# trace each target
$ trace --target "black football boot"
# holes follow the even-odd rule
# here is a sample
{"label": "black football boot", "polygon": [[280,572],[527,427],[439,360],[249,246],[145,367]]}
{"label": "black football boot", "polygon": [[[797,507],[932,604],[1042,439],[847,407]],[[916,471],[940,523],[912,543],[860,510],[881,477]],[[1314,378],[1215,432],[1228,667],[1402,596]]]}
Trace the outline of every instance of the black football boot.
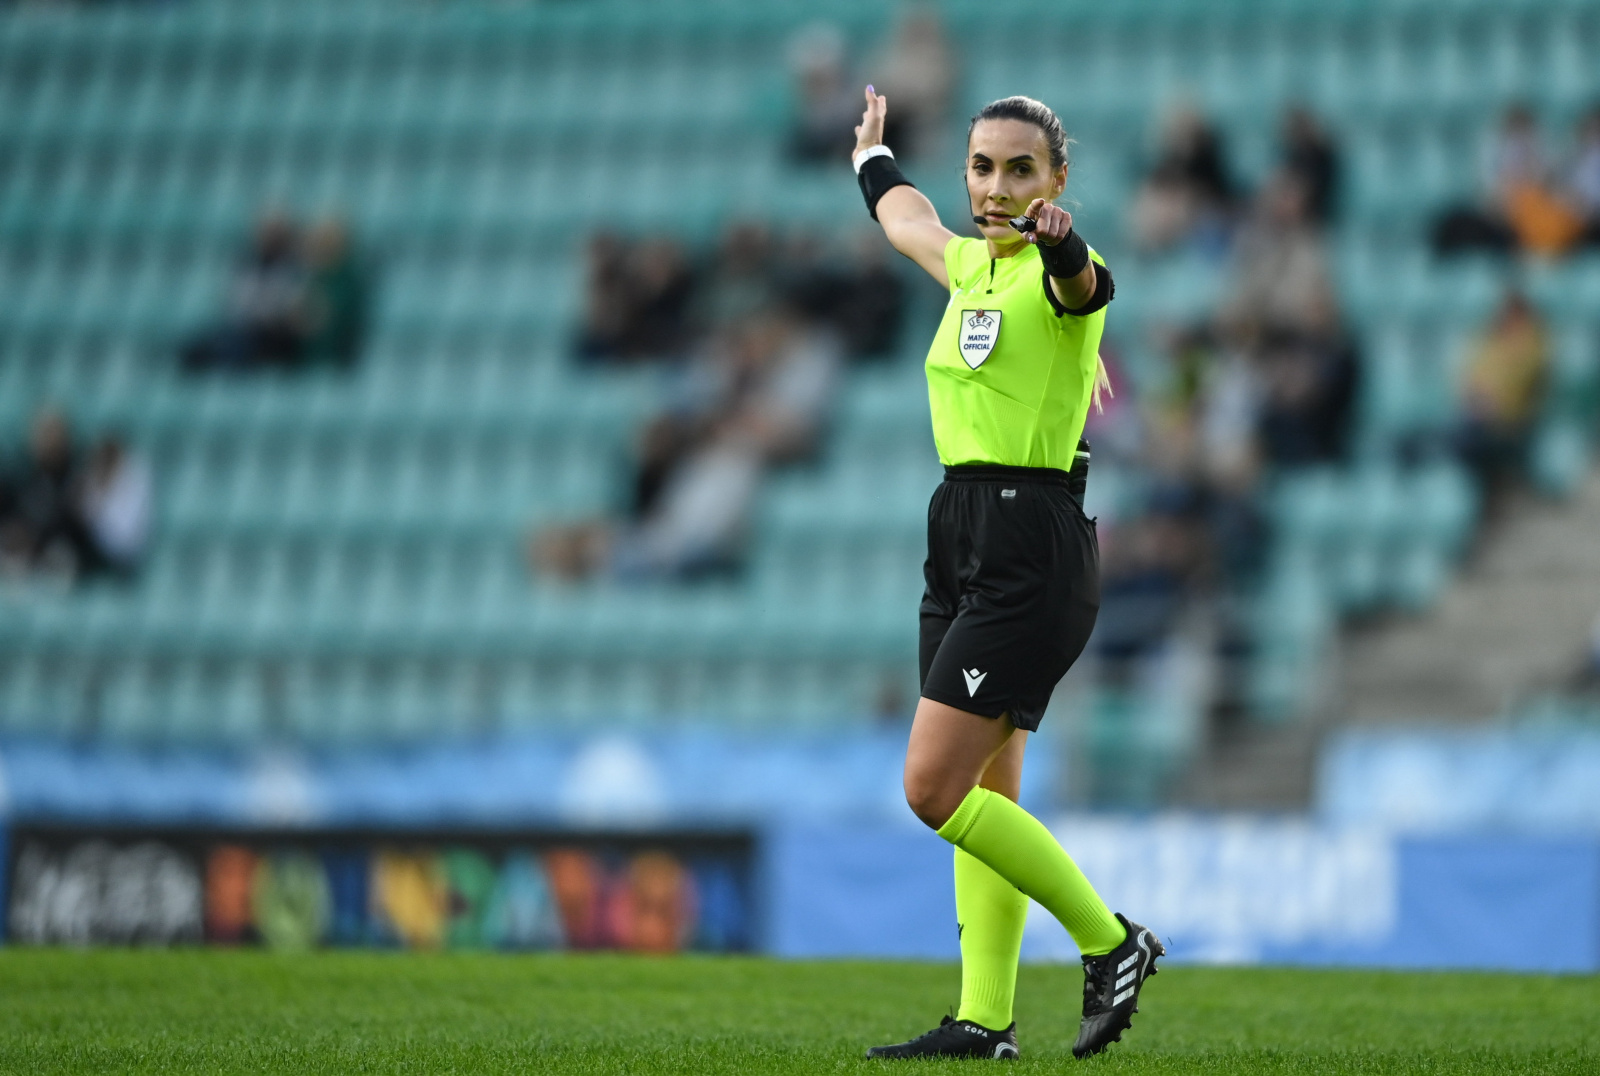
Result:
{"label": "black football boot", "polygon": [[1164,946],[1153,932],[1117,913],[1116,918],[1126,927],[1127,937],[1117,948],[1102,956],[1083,956],[1085,978],[1082,1015],[1079,1034],[1073,1049],[1074,1056],[1080,1059],[1096,1054],[1112,1042],[1120,1041],[1122,1032],[1130,1028],[1137,1006],[1139,992],[1145,980],[1156,973],[1156,959],[1165,953]]}
{"label": "black football boot", "polygon": [[870,1048],[866,1053],[867,1059],[897,1059],[942,1057],[955,1058],[1014,1059],[1019,1056],[1014,1022],[1004,1030],[991,1030],[968,1020],[958,1020],[946,1015],[938,1027],[904,1043]]}

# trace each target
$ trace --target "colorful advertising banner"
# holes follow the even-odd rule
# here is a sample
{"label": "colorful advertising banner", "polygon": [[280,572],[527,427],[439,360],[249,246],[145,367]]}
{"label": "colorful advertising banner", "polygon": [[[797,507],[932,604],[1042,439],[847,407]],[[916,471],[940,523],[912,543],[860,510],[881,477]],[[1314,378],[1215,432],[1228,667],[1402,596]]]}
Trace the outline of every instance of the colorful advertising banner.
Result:
{"label": "colorful advertising banner", "polygon": [[299,951],[325,946],[524,950],[743,951],[753,947],[751,837],[739,832],[650,834],[301,831],[212,830],[26,826],[11,830],[6,858],[5,939],[12,944],[259,945]]}

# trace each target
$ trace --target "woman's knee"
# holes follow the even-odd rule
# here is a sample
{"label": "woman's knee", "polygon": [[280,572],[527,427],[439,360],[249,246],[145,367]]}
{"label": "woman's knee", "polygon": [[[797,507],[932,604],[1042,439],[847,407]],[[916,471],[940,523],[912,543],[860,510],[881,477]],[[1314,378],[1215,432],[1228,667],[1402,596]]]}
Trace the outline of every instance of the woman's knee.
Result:
{"label": "woman's knee", "polygon": [[1003,751],[1014,731],[1010,724],[923,698],[919,703],[908,744],[904,774],[906,801],[918,818],[935,830],[943,826],[959,807],[972,788],[980,782],[992,761]]}
{"label": "woman's knee", "polygon": [[908,768],[904,778],[904,789],[908,805],[916,816],[932,829],[940,829],[956,811],[969,789],[958,789],[928,773],[920,773]]}

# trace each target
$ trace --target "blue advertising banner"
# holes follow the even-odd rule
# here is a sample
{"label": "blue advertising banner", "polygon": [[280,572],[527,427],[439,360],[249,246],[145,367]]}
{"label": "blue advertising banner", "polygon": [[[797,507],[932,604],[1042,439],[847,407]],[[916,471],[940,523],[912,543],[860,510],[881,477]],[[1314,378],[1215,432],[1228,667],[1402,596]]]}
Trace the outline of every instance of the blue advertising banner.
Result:
{"label": "blue advertising banner", "polygon": [[779,955],[805,958],[838,956],[935,959],[959,958],[952,881],[952,849],[944,840],[921,826],[827,826],[778,826],[767,829],[762,852],[767,931],[764,948]]}
{"label": "blue advertising banner", "polygon": [[[1073,817],[1060,820],[1054,830],[1111,904],[1161,932],[1174,960],[1213,963],[1333,964],[1421,968],[1489,968],[1551,972],[1600,971],[1600,838],[1401,837],[1370,829],[1325,827],[1300,819],[1174,815],[1145,819]],[[797,957],[883,956],[954,959],[958,954],[948,846],[930,833],[891,827],[877,828],[781,828],[768,836],[768,950]],[[1033,905],[1024,942],[1025,961],[1077,961],[1077,951],[1060,925]]]}
{"label": "blue advertising banner", "polygon": [[1318,816],[1338,824],[1376,824],[1412,831],[1515,830],[1529,832],[1600,832],[1600,728],[1521,726],[1463,729],[1349,729],[1333,737],[1320,755],[1316,785]]}

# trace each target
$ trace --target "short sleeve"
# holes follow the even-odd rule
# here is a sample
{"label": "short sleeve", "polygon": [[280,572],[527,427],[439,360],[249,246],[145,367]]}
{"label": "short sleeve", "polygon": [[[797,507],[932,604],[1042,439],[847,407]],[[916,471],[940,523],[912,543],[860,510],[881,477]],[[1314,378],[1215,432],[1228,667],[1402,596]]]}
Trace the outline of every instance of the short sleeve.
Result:
{"label": "short sleeve", "polygon": [[974,246],[982,241],[956,236],[952,236],[945,246],[943,254],[949,288],[953,292],[963,286],[963,282],[970,277],[974,263],[971,253]]}

